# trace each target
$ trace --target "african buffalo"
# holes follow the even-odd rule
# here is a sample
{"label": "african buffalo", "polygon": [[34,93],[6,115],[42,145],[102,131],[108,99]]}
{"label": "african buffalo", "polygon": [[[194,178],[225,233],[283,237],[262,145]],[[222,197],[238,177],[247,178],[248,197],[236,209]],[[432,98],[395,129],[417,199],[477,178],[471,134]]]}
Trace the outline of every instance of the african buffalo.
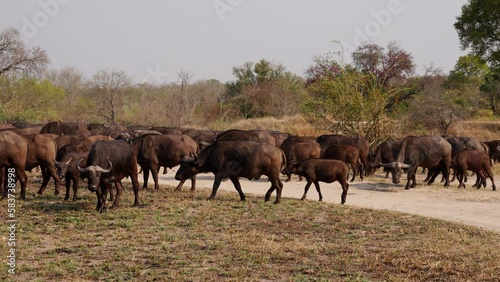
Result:
{"label": "african buffalo", "polygon": [[[160,166],[171,168],[179,165],[184,157],[198,153],[198,146],[195,141],[186,135],[180,134],[166,134],[162,135],[145,135],[135,139],[132,142],[132,146],[137,153],[137,160],[143,171],[144,181],[143,188],[147,188],[150,170],[151,171],[155,185],[154,186],[155,191],[159,189],[158,178],[158,174]],[[194,174],[191,178],[192,185],[190,191],[194,193],[196,181],[196,177]],[[180,190],[186,179],[183,179],[176,188],[175,191],[180,191]]]}
{"label": "african buffalo", "polygon": [[41,129],[40,133],[45,134],[55,134],[60,136],[67,135],[86,135],[86,136],[90,135],[90,132],[85,124],[79,123],[61,122],[58,121],[54,122],[50,122],[44,125]]}
{"label": "african buffalo", "polygon": [[464,180],[467,170],[475,172],[477,176],[477,180],[475,186],[480,189],[481,184],[486,187],[486,177],[490,178],[492,182],[492,188],[494,192],[496,190],[496,186],[494,182],[494,177],[491,168],[489,156],[484,151],[480,150],[476,150],[462,149],[453,156],[454,161],[453,164],[457,171],[457,178],[459,181],[459,187],[465,187]]}
{"label": "african buffalo", "polygon": [[[287,163],[284,171],[287,176],[286,182],[290,181],[292,173],[291,168],[292,163],[301,161],[313,158],[320,158],[321,154],[321,149],[319,143],[315,142],[301,143],[293,143],[288,145],[284,147],[283,151],[286,157]],[[300,180],[302,178],[299,174]]]}
{"label": "african buffalo", "polygon": [[393,183],[397,184],[399,181],[403,167],[408,169],[407,183],[405,189],[410,189],[410,182],[412,182],[411,187],[412,188],[416,187],[416,171],[419,166],[430,169],[436,168],[436,171],[427,184],[431,185],[437,176],[439,171],[441,171],[445,179],[445,187],[449,187],[449,171],[451,159],[451,153],[452,149],[450,143],[440,136],[422,136],[418,137],[412,136],[407,136],[402,142],[400,150],[396,162],[381,164],[381,166],[388,168],[396,168],[396,174],[393,178]]}
{"label": "african buffalo", "polygon": [[347,182],[348,174],[348,168],[344,161],[327,159],[309,159],[292,165],[292,172],[301,175],[306,178],[307,181],[301,201],[306,198],[308,190],[313,182],[319,195],[319,201],[322,201],[322,197],[319,182],[331,183],[337,180],[342,186],[341,204],[345,203],[349,185]]}
{"label": "african buffalo", "polygon": [[208,147],[204,150],[200,152],[199,156],[185,158],[175,176],[176,180],[184,180],[190,178],[197,173],[210,172],[215,174],[214,182],[212,192],[209,199],[214,199],[218,189],[222,180],[228,178],[232,181],[242,201],[246,200],[243,192],[238,178],[242,177],[250,179],[254,179],[264,175],[268,176],[271,186],[265,196],[265,201],[269,201],[272,191],[277,190],[275,204],[280,202],[281,194],[283,185],[279,177],[282,170],[287,161],[282,151],[269,143],[253,141],[234,141],[218,141]]}
{"label": "african buffalo", "polygon": [[216,140],[218,141],[227,140],[248,141],[252,141],[265,142],[276,146],[276,141],[274,137],[268,132],[263,130],[244,130],[230,129],[232,130],[227,130],[217,135]]}
{"label": "african buffalo", "polygon": [[321,146],[323,154],[330,146],[339,144],[342,145],[348,145],[353,146],[358,148],[359,152],[359,157],[362,165],[366,168],[369,166],[368,159],[369,150],[370,145],[368,141],[360,137],[347,137],[340,135],[334,134],[336,135],[320,135],[316,140]]}
{"label": "african buffalo", "polygon": [[[372,175],[375,171],[375,169],[380,168],[380,163],[391,163],[395,161],[399,152],[401,147],[402,139],[398,140],[388,140],[383,142],[378,145],[374,152],[369,161],[369,166],[367,170],[368,175]],[[396,172],[396,168],[383,168],[386,173],[385,178],[388,178],[388,174],[391,173],[394,179]]]}
{"label": "african buffalo", "polygon": [[43,180],[40,188],[36,194],[42,195],[51,177],[55,183],[55,193],[57,196],[60,192],[60,181],[54,161],[56,159],[57,151],[57,144],[51,137],[44,134],[31,134],[29,135],[22,135],[28,140],[30,144],[28,155],[26,162],[25,170],[29,171],[38,166],[40,166]]}
{"label": "african buffalo", "polygon": [[[87,161],[87,157],[90,149],[90,147],[85,147],[89,150],[83,151],[74,151],[60,155],[55,162],[56,167],[61,180],[65,181],[66,194],[64,200],[69,200],[70,187],[73,186],[73,201],[77,201],[77,192],[81,178],[81,174],[77,167],[77,162],[82,159],[82,163]],[[69,147],[84,147],[79,145],[74,145],[72,146],[66,146]]]}
{"label": "african buffalo", "polygon": [[88,180],[88,190],[95,192],[98,200],[96,209],[101,213],[107,211],[107,191],[111,190],[113,182],[115,184],[117,191],[112,208],[118,207],[120,203],[120,197],[123,191],[123,187],[120,181],[129,175],[132,182],[135,199],[134,200],[134,206],[139,206],[139,186],[137,168],[137,161],[136,154],[130,144],[120,140],[113,140],[111,141],[97,141],[91,148],[87,160],[85,169],[81,167],[82,158],[77,163],[77,167],[79,171],[87,176]]}
{"label": "african buffalo", "polygon": [[8,131],[0,133],[0,190],[2,193],[2,198],[7,198],[7,177],[6,179],[7,168],[15,168],[15,174],[21,185],[20,199],[26,199],[26,194],[27,176],[25,170],[26,161],[29,149],[29,141],[25,138],[11,131]]}
{"label": "african buffalo", "polygon": [[349,166],[350,166],[353,171],[352,179],[349,181],[353,182],[355,180],[355,176],[359,173],[361,181],[363,178],[364,171],[359,159],[359,152],[358,148],[353,146],[347,145],[343,145],[337,144],[339,145],[333,145],[328,148],[323,154],[322,158],[327,159],[331,159],[340,160],[344,162]]}

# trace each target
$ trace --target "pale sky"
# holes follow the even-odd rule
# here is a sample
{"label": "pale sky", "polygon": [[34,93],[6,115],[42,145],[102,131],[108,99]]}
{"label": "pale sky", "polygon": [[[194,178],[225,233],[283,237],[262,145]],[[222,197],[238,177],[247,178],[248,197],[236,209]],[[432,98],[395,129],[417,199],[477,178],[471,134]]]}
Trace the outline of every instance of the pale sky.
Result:
{"label": "pale sky", "polygon": [[[302,76],[316,54],[339,51],[339,45],[331,41],[339,41],[348,51],[365,40],[384,46],[391,41],[398,41],[402,48],[412,53],[419,71],[432,64],[447,73],[452,69],[459,56],[466,53],[460,50],[458,38],[453,25],[466,0],[365,0],[351,1],[329,0],[155,0],[1,0],[0,5],[0,30],[12,26],[18,29],[29,46],[38,45],[46,50],[51,60],[50,68],[77,67],[89,78],[99,69],[122,70],[132,76],[135,82],[167,83],[178,81],[177,74],[181,69],[194,74],[193,80],[217,78],[223,82],[233,80],[232,67],[250,61],[255,62],[263,58],[281,64],[296,74]],[[350,61],[350,53],[346,53],[346,58]]]}

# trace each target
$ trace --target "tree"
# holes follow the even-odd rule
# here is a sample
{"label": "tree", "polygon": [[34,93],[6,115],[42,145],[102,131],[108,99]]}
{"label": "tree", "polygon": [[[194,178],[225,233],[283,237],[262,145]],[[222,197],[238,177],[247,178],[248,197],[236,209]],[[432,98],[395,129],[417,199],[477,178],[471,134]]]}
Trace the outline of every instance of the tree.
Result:
{"label": "tree", "polygon": [[116,71],[100,70],[95,74],[93,75],[92,79],[89,83],[88,89],[90,92],[89,94],[95,105],[95,109],[94,113],[98,116],[104,118],[107,123],[114,124],[116,123],[118,113],[125,104],[125,97],[128,92],[128,88],[131,84],[131,79],[124,71]]}
{"label": "tree", "polygon": [[222,102],[231,103],[235,106],[234,110],[238,111],[243,118],[247,118],[267,116],[272,116],[281,117],[287,115],[292,115],[298,112],[304,83],[302,79],[289,71],[281,64],[275,64],[263,59],[256,63],[248,62],[238,67],[233,67],[233,73],[236,78],[236,80],[226,84],[227,90],[220,100]]}
{"label": "tree", "polygon": [[413,100],[409,101],[408,119],[414,126],[414,131],[418,131],[423,128],[423,134],[436,129],[440,132],[436,134],[446,135],[452,124],[460,120],[468,117],[471,111],[470,109],[464,110],[464,106],[461,102],[461,98],[457,95],[456,90],[443,87],[448,78],[439,72],[437,74],[430,76],[426,79],[423,91],[415,96]]}
{"label": "tree", "polygon": [[10,74],[14,75],[19,74],[30,76],[38,74],[44,69],[49,62],[47,54],[42,48],[35,46],[30,49],[26,47],[20,36],[19,32],[13,28],[8,28],[0,33],[0,76]]}
{"label": "tree", "polygon": [[500,68],[500,1],[496,0],[470,0],[467,4],[462,7],[461,15],[457,19],[454,26],[458,33],[462,49],[471,49],[473,54],[481,57],[490,64],[492,68],[496,69]]}

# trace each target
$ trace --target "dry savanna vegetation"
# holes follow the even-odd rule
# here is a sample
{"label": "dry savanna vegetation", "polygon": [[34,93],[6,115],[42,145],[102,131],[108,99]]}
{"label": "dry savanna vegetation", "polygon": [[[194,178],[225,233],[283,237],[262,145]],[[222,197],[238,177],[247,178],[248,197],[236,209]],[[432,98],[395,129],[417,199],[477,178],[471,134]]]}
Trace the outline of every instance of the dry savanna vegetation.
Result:
{"label": "dry savanna vegetation", "polygon": [[[236,193],[220,191],[216,201],[205,201],[209,194],[208,189],[199,189],[194,193],[185,192],[175,193],[172,187],[162,187],[157,193],[150,190],[141,191],[141,207],[132,208],[133,194],[129,185],[120,208],[102,214],[95,212],[96,196],[84,189],[78,202],[66,202],[52,194],[52,189],[42,196],[34,196],[39,181],[35,177],[29,185],[28,201],[17,201],[17,274],[9,277],[5,262],[0,265],[0,281],[129,281],[133,280],[152,281],[497,281],[500,268],[498,261],[500,254],[500,234],[450,222],[394,212],[365,209],[348,206],[285,198],[279,206],[264,202],[261,197],[248,196],[246,202],[240,202]],[[0,250],[3,255],[9,252],[5,243],[7,238],[4,230]]]}

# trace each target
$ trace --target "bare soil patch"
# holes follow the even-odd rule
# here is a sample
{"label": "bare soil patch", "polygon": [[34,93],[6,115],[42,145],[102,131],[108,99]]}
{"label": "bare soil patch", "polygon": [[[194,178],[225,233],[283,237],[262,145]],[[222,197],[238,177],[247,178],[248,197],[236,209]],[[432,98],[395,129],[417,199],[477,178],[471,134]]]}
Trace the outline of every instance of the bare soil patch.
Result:
{"label": "bare soil patch", "polygon": [[[444,188],[442,183],[437,182],[431,185],[423,184],[424,175],[417,175],[417,187],[409,190],[404,190],[407,176],[403,176],[399,185],[392,184],[390,179],[385,179],[381,172],[362,181],[357,177],[355,181],[350,183],[346,204],[365,208],[396,211],[442,219],[479,227],[488,230],[500,232],[500,191],[492,191],[491,184],[489,180],[486,188],[477,189],[471,187],[475,180],[475,176],[469,177],[466,189],[458,188],[458,181],[452,182],[449,188]],[[252,180],[240,179],[244,193],[264,196],[270,185],[265,176],[260,180]],[[287,198],[300,199],[304,191],[305,181],[299,182],[297,178],[292,178],[291,182],[284,183],[284,187],[282,196]],[[336,182],[331,184],[320,183],[324,202],[340,203],[341,186]],[[167,174],[159,176],[161,184],[175,186],[179,183],[174,178],[177,168],[172,168]],[[202,174],[197,177],[197,187],[204,188],[211,188],[213,183],[213,174]],[[307,200],[318,200],[318,194],[312,184],[307,196]],[[230,181],[223,181],[219,189],[236,192]],[[500,177],[495,176],[495,184],[500,185]],[[184,190],[191,186],[190,181],[186,181]]]}

